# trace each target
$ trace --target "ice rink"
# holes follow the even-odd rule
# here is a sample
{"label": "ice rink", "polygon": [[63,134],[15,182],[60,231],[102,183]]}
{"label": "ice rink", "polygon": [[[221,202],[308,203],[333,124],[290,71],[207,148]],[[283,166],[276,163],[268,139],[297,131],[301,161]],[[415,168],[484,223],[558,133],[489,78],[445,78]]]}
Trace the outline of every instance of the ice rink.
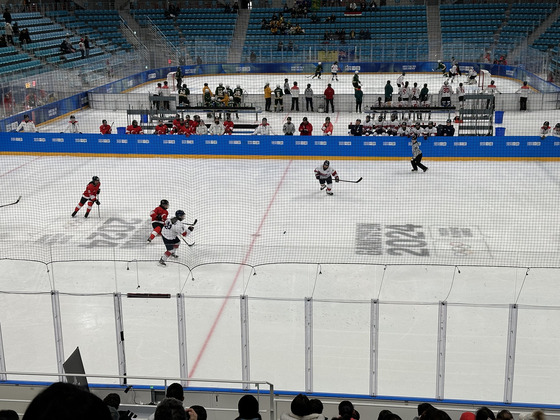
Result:
{"label": "ice rink", "polygon": [[[170,293],[171,299],[123,299],[128,375],[179,376],[176,293],[185,294],[188,372],[194,378],[241,379],[240,295],[249,295],[250,377],[274,383],[276,389],[303,391],[305,384],[305,298],[313,298],[313,385],[316,392],[367,394],[369,389],[371,300],[380,300],[379,351],[379,394],[433,398],[436,390],[438,301],[449,303],[445,399],[503,400],[509,304],[518,303],[520,311],[514,391],[515,402],[554,403],[560,390],[557,356],[560,352],[558,285],[560,261],[560,166],[556,161],[450,161],[423,159],[430,171],[412,174],[409,160],[330,160],[343,180],[363,179],[359,184],[335,183],[332,198],[321,192],[312,172],[324,159],[191,159],[0,155],[0,205],[22,197],[17,205],[0,208],[0,322],[6,367],[10,371],[57,372],[50,290],[59,290],[65,356],[80,346],[87,374],[118,374],[113,293]],[[148,245],[149,213],[163,199],[170,200],[170,212],[185,210],[188,222],[199,219],[191,239],[196,243],[178,248],[179,259],[161,268],[157,263],[164,250],[160,237]],[[326,72],[321,80],[291,75],[204,76],[186,79],[192,95],[200,93],[203,83],[242,86],[248,94],[261,95],[264,83],[283,84],[284,77],[322,93],[331,76]],[[558,110],[543,112],[506,112],[504,122],[508,135],[536,135],[543,121],[560,122]],[[88,109],[74,113],[85,132],[96,133],[103,117],[116,127],[127,125],[126,111]],[[83,208],[76,218],[69,217],[93,174],[101,178],[101,205],[85,220]],[[264,113],[278,135],[287,115],[297,124],[306,115],[318,132],[326,114],[299,112]],[[361,76],[367,106],[382,92],[385,82],[398,74]],[[346,135],[348,123],[365,114],[331,113],[336,135]],[[409,74],[409,82],[428,83],[431,92],[439,91],[442,79],[439,74]],[[333,86],[337,94],[352,94],[351,74],[340,74]],[[514,93],[521,85],[509,79],[495,78],[503,94]],[[67,118],[39,127],[42,132],[63,132]],[[155,89],[155,82],[132,92],[144,95]],[[240,122],[255,122],[253,114],[242,114]],[[448,117],[437,113],[436,123]]]}
{"label": "ice rink", "polygon": [[[332,83],[336,95],[346,95],[353,104],[352,73],[340,73],[338,77],[339,81],[331,81],[331,73],[325,72],[321,79],[311,79],[311,75],[276,74],[196,76],[185,79],[191,93],[191,101],[199,101],[204,83],[208,83],[213,92],[219,83],[234,88],[239,84],[248,95],[258,95],[258,99],[262,99],[264,85],[268,82],[273,90],[278,84],[283,86],[285,78],[289,79],[290,87],[296,80],[300,88],[300,112],[290,111],[291,98],[284,99],[284,112],[264,112],[260,117],[267,117],[275,134],[282,134],[282,126],[289,115],[297,127],[305,115],[314,127],[314,135],[322,135],[320,128],[327,114],[305,111],[304,90],[309,82],[316,96],[322,95],[328,83]],[[503,123],[499,127],[506,127],[506,135],[536,135],[543,122],[547,120],[553,125],[560,120],[560,112],[557,110],[526,112],[511,111],[505,112]],[[102,119],[107,119],[110,124],[114,122],[114,127],[125,126],[130,122],[124,110],[119,109],[105,110],[87,109],[74,113],[84,133],[98,133]],[[383,96],[386,81],[390,79],[396,94],[397,90],[396,81],[398,73],[388,74],[360,74],[364,94],[363,108],[374,104],[379,96]],[[439,105],[438,93],[444,80],[440,73],[433,74],[419,73],[410,73],[405,76],[412,86],[415,81],[420,88],[427,82],[431,97],[431,103]],[[497,109],[500,109],[500,101],[518,101],[518,96],[513,94],[522,86],[517,80],[499,77],[495,77],[496,84],[502,95],[496,95]],[[348,124],[358,118],[365,119],[366,113],[336,112],[329,115],[334,126],[333,135],[348,135]],[[49,132],[61,132],[66,129],[68,117],[39,127],[40,131]],[[157,80],[134,89],[130,93],[145,94],[156,91]],[[255,123],[254,114],[240,114],[240,119],[233,122]],[[434,114],[433,120],[437,123],[442,123],[448,118],[447,113]],[[466,76],[460,76],[452,85],[454,92],[460,82],[466,83]],[[478,87],[465,85],[467,92],[474,91]],[[321,101],[315,98],[315,111]],[[531,96],[528,103],[531,111]],[[453,105],[457,105],[455,97]],[[264,99],[262,106],[264,110]]]}
{"label": "ice rink", "polygon": [[[554,361],[560,349],[558,294],[558,270],[559,262],[560,229],[556,220],[560,199],[560,173],[557,162],[519,161],[425,161],[430,171],[411,174],[408,159],[389,161],[331,160],[342,179],[364,177],[360,184],[334,184],[334,196],[325,196],[312,172],[323,161],[306,160],[118,158],[0,155],[0,199],[7,203],[21,195],[19,204],[1,209],[0,315],[7,370],[15,371],[56,372],[50,290],[60,290],[65,355],[80,346],[87,373],[118,374],[112,292],[171,293],[171,299],[123,299],[128,375],[179,376],[175,293],[186,294],[188,366],[192,377],[241,379],[239,295],[250,296],[251,378],[273,382],[277,389],[304,389],[304,298],[314,298],[314,390],[319,392],[368,393],[370,299],[381,300],[379,391],[382,395],[434,397],[435,383],[438,301],[449,301],[449,320],[446,398],[502,400],[509,303],[522,305],[516,375],[516,399],[535,403],[554,401],[560,367]],[[148,214],[164,197],[171,202],[170,211],[185,209],[188,222],[197,218],[193,248],[181,245],[178,260],[163,268],[156,264],[164,249],[160,238],[148,245],[145,241],[150,231]],[[101,177],[101,205],[85,220],[82,210],[74,220],[70,216],[92,174]],[[534,343],[546,337],[546,344],[535,354]]]}

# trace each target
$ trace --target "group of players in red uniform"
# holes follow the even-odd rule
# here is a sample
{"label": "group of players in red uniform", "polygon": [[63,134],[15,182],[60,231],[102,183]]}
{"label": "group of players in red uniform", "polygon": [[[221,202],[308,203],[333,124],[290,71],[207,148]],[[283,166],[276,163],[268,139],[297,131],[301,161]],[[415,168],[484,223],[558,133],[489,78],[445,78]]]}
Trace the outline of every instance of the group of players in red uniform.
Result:
{"label": "group of players in red uniform", "polygon": [[[171,129],[161,118],[154,128],[153,134],[159,135],[174,134],[187,135],[198,134],[197,129],[199,125],[204,124],[199,115],[194,115],[192,120],[188,114],[185,118],[181,118],[178,113],[172,122]],[[234,123],[231,118],[231,116],[228,112],[226,115],[226,119],[223,123],[223,134],[233,135]],[[133,120],[131,124],[126,127],[126,134],[145,134],[141,126],[139,125],[137,120]],[[102,135],[112,134],[112,125],[107,124],[107,120],[103,120],[99,129]]]}

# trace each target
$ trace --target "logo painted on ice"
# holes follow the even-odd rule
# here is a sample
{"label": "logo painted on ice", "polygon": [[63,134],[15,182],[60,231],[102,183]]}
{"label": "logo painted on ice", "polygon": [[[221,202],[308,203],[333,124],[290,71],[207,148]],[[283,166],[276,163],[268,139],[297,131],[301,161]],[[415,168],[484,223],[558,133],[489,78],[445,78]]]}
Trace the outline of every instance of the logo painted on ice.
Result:
{"label": "logo painted on ice", "polygon": [[249,66],[238,66],[237,68],[237,72],[249,72],[251,71],[251,67]]}
{"label": "logo painted on ice", "polygon": [[344,67],[344,71],[354,71],[358,70],[359,71],[361,70],[361,66],[355,66],[347,65]]}
{"label": "logo painted on ice", "polygon": [[290,71],[293,72],[302,72],[303,70],[303,66],[301,65],[292,65]]}
{"label": "logo painted on ice", "polygon": [[157,77],[156,73],[149,73],[147,77],[148,77],[149,80],[154,79]]}

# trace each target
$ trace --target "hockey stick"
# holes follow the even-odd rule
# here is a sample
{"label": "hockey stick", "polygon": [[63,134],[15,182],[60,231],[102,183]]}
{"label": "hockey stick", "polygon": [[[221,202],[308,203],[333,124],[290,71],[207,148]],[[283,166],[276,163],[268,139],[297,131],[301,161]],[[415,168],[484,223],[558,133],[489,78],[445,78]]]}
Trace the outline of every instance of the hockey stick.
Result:
{"label": "hockey stick", "polygon": [[360,177],[359,179],[355,181],[345,180],[339,179],[340,182],[357,183],[358,183],[364,178]]}
{"label": "hockey stick", "polygon": [[0,205],[0,208],[13,205],[18,204],[20,200],[22,197],[23,196],[19,196],[17,200],[14,202],[8,204],[2,205]]}
{"label": "hockey stick", "polygon": [[198,220],[196,219],[195,218],[194,222],[189,224],[190,223],[185,223],[185,225],[189,226],[193,226],[196,225],[196,224]]}
{"label": "hockey stick", "polygon": [[185,238],[184,239],[181,235],[181,238],[186,245],[190,247],[194,246],[195,244],[194,240],[192,243],[188,243]]}

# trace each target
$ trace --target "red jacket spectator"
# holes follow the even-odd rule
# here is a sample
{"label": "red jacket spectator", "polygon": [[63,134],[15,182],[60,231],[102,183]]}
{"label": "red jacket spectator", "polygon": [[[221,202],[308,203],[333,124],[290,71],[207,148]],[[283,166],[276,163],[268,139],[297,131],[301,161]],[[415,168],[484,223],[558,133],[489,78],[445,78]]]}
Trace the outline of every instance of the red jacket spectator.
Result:
{"label": "red jacket spectator", "polygon": [[333,88],[329,86],[329,87],[326,88],[324,92],[324,95],[326,99],[333,99],[335,93]]}

